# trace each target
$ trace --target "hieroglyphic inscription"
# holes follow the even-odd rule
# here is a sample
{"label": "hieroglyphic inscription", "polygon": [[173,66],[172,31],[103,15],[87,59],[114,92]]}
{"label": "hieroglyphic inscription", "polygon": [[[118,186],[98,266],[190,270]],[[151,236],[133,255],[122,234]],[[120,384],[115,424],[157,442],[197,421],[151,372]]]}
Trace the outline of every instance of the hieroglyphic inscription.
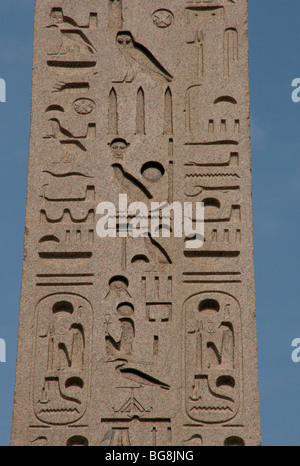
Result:
{"label": "hieroglyphic inscription", "polygon": [[[60,0],[36,0],[36,21],[33,78],[33,100],[23,280],[20,317],[20,334],[12,440],[14,445],[105,446],[159,446],[246,445],[259,444],[259,422],[255,334],[248,81],[247,2],[234,0],[174,0],[170,2],[142,2],[138,0]],[[185,219],[176,217],[174,206],[197,202],[204,204],[204,240],[202,248],[190,247],[195,237],[185,230],[181,238],[176,232]],[[189,219],[196,232],[197,220],[194,209]],[[106,202],[106,212],[99,214],[101,202]],[[169,220],[163,209],[167,204],[171,212]],[[98,235],[104,224],[108,235]]]}

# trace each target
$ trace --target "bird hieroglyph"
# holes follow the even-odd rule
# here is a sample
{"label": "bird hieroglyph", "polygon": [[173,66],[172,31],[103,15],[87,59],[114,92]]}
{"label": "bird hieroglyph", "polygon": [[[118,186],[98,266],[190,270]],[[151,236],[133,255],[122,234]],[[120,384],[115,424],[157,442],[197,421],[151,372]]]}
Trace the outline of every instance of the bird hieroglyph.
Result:
{"label": "bird hieroglyph", "polygon": [[170,82],[173,80],[173,76],[165,69],[148,49],[135,41],[131,33],[127,31],[122,31],[117,34],[116,41],[119,50],[127,63],[128,67],[124,76],[123,79],[113,82],[132,82],[138,73],[150,73],[154,78]]}

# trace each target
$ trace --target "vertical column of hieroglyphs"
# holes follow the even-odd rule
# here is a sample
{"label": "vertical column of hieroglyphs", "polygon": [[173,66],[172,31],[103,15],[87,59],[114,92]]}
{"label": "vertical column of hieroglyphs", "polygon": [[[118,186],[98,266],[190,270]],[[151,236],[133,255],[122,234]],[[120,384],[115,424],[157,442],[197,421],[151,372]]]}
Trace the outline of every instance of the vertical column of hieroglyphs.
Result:
{"label": "vertical column of hieroglyphs", "polygon": [[[93,168],[93,157],[96,150],[97,132],[95,88],[89,80],[98,63],[97,39],[99,15],[96,2],[85,3],[86,8],[81,8],[80,2],[66,2],[37,1],[36,6],[32,106],[32,122],[30,151],[24,263],[15,405],[12,438],[12,444],[31,445],[85,445],[87,441],[86,428],[91,379],[91,352],[93,321],[93,309],[91,303],[91,292],[95,278],[95,269],[93,261],[95,233],[95,206],[97,190]],[[75,425],[82,425],[79,432]]]}
{"label": "vertical column of hieroglyphs", "polygon": [[[69,1],[37,0],[36,5],[31,144],[30,150],[24,262],[15,404],[12,443],[35,445],[100,445],[104,446],[235,445],[259,443],[259,425],[256,363],[249,127],[247,1],[221,0],[103,0]],[[134,207],[124,216],[125,203],[144,202],[141,213],[144,225],[150,218],[150,203],[205,202],[205,244],[200,250],[189,247],[193,239],[174,234],[179,225],[172,224],[171,238],[167,238],[168,226],[161,209],[157,208],[146,234],[135,238],[127,236],[127,230],[136,225]],[[113,210],[101,213],[97,206],[101,201],[116,205],[117,237],[98,237],[101,222],[113,230],[114,220]]]}
{"label": "vertical column of hieroglyphs", "polygon": [[183,291],[189,294],[183,305],[184,337],[185,420],[187,445],[259,445],[259,425],[256,353],[255,313],[253,271],[249,113],[247,13],[247,2],[235,0],[214,1],[186,0],[185,5],[186,39],[188,59],[191,65],[185,105],[186,127],[186,136],[184,144],[184,192],[186,200],[203,201],[205,209],[205,243],[200,250],[184,249]]}
{"label": "vertical column of hieroglyphs", "polygon": [[[102,271],[102,287],[95,327],[99,329],[93,360],[98,361],[93,368],[94,383],[98,390],[92,393],[92,403],[96,410],[91,419],[94,442],[104,446],[173,445],[172,419],[180,398],[175,396],[176,381],[180,383],[180,340],[176,334],[176,318],[174,319],[174,252],[172,239],[161,237],[164,224],[161,212],[154,216],[158,225],[147,230],[145,237],[125,237],[133,221],[133,213],[129,207],[128,219],[124,218],[123,209],[120,205],[117,211],[119,238],[102,240],[102,247],[96,251],[105,265]],[[172,36],[175,32],[173,13],[165,5],[170,6],[172,2],[123,1],[108,1],[108,11],[106,37],[109,60],[105,59],[108,121],[104,136],[109,197],[118,206],[119,193],[126,194],[128,205],[134,202],[143,202],[147,209],[140,212],[144,220],[150,221],[150,206],[152,202],[173,202],[173,103],[172,86],[174,79],[171,70],[173,55],[165,48],[168,43],[173,51]],[[179,371],[176,375],[176,351]]]}

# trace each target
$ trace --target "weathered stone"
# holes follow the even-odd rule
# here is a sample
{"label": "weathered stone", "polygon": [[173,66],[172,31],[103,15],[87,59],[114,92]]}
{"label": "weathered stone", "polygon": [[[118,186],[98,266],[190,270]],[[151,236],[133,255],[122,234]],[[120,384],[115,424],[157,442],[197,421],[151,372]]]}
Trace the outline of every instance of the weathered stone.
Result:
{"label": "weathered stone", "polygon": [[[12,434],[12,445],[96,445],[125,446],[260,445],[253,254],[249,112],[247,2],[234,0],[75,0],[71,1],[36,0],[31,141],[29,163],[26,233],[15,400]],[[153,233],[143,238],[99,238],[96,233],[97,205],[105,200],[118,205],[120,194],[127,194],[129,202],[143,201],[149,209],[151,202],[205,202],[205,241],[202,248],[189,248],[186,237],[156,238]],[[122,212],[117,213],[122,224]]]}

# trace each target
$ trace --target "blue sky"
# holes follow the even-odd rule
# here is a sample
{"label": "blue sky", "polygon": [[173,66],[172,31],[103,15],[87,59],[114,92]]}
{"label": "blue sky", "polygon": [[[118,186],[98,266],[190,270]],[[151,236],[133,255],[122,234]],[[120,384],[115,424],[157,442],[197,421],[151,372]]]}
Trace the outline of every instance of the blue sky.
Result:
{"label": "blue sky", "polygon": [[[252,155],[257,313],[259,374],[263,445],[300,445],[300,365],[291,361],[291,343],[294,338],[300,338],[299,248],[300,208],[300,105],[291,101],[292,80],[300,76],[300,0],[249,0],[250,81],[251,99]],[[29,134],[34,0],[0,0],[0,77],[7,82],[7,103],[0,103],[0,199],[1,217],[0,240],[0,338],[5,338],[7,345],[7,364],[0,364],[0,445],[9,445],[13,398],[23,246]]]}

